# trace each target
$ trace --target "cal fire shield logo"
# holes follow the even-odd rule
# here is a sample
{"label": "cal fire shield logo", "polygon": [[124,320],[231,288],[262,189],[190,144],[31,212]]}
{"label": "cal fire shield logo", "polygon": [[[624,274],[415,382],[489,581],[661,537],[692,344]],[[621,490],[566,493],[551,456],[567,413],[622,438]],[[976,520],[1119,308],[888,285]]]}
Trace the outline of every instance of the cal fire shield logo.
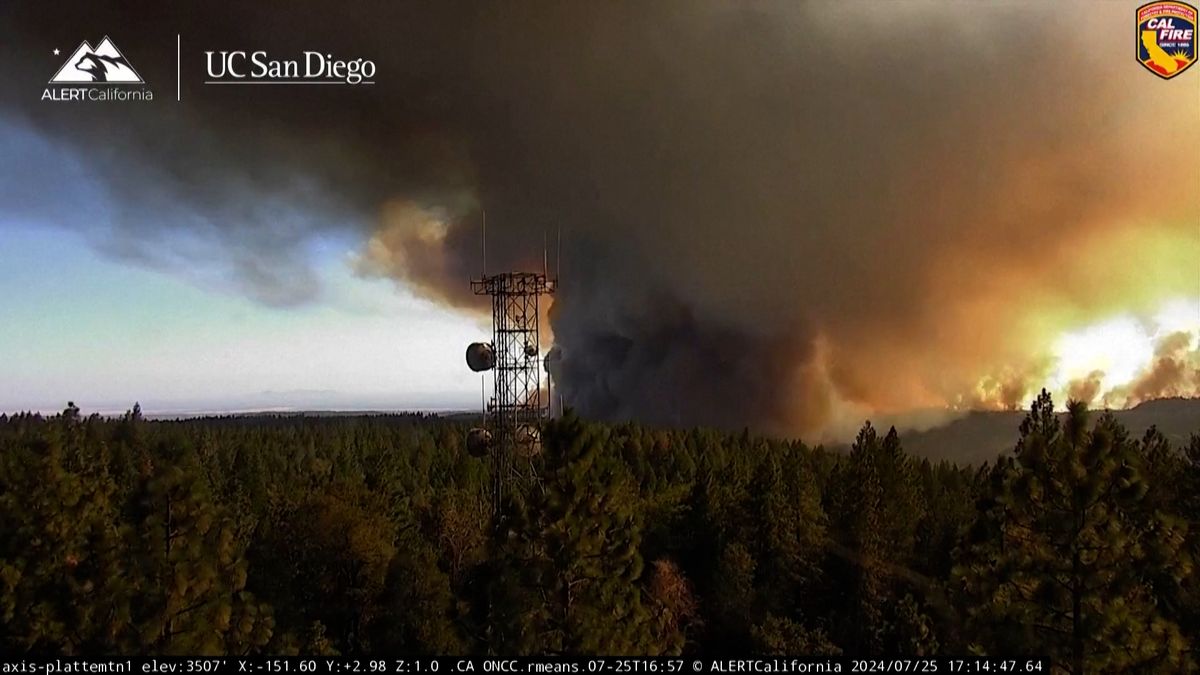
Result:
{"label": "cal fire shield logo", "polygon": [[1182,2],[1166,1],[1146,4],[1136,10],[1137,31],[1136,54],[1138,63],[1163,79],[1170,79],[1180,74],[1192,66],[1196,59],[1197,34],[1197,8]]}
{"label": "cal fire shield logo", "polygon": [[107,36],[93,49],[86,40],[74,51],[50,81],[51,84],[66,83],[143,83],[142,79],[111,40]]}

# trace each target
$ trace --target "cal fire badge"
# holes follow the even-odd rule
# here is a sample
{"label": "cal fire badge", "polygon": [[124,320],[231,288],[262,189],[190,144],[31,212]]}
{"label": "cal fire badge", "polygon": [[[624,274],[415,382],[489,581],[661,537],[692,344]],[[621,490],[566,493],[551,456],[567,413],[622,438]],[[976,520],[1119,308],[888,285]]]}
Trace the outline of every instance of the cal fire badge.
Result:
{"label": "cal fire badge", "polygon": [[1145,4],[1136,10],[1136,58],[1141,65],[1163,79],[1170,79],[1182,73],[1195,63],[1197,48],[1197,8],[1182,2],[1172,1],[1162,1]]}

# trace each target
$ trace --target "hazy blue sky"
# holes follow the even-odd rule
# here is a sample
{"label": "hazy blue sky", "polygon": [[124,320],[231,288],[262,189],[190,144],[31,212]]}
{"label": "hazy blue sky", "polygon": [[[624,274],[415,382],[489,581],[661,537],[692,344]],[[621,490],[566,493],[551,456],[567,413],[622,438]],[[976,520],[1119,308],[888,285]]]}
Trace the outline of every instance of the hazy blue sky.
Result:
{"label": "hazy blue sky", "polygon": [[351,260],[361,243],[350,238],[321,240],[309,253],[322,291],[312,303],[285,308],[271,307],[247,298],[218,274],[199,263],[195,269],[164,269],[104,253],[103,224],[113,207],[69,158],[16,126],[0,123],[0,140],[9,162],[0,189],[0,411],[61,409],[71,399],[87,411],[121,411],[139,400],[147,411],[231,410],[253,408],[437,408],[477,406],[480,380],[466,369],[462,356],[467,342],[485,335],[486,325],[416,298],[388,280],[356,277]]}

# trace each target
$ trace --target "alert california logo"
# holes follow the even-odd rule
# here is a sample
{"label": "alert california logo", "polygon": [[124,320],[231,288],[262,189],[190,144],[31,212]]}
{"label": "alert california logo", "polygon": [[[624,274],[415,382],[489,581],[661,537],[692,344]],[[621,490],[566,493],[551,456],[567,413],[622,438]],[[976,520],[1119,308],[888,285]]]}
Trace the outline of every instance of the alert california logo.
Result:
{"label": "alert california logo", "polygon": [[[86,39],[73,51],[69,53],[66,59],[51,78],[42,95],[42,100],[58,102],[71,101],[153,101],[153,92],[144,86],[144,81],[131,63],[109,37],[105,36],[94,48]],[[61,49],[55,48],[52,53],[56,58],[62,54]]]}
{"label": "alert california logo", "polygon": [[1170,79],[1181,74],[1195,63],[1197,48],[1197,8],[1183,2],[1171,1],[1163,1],[1144,4],[1136,10],[1136,58],[1143,67],[1163,79]]}

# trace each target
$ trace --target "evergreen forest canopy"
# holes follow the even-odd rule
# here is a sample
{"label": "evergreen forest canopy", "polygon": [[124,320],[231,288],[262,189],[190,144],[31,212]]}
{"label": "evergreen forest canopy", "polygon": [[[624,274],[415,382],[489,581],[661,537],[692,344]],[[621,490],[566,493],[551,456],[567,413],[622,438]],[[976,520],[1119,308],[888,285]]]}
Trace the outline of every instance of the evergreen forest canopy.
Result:
{"label": "evergreen forest canopy", "polygon": [[848,454],[753,435],[596,424],[569,413],[547,425],[543,453],[533,461],[541,484],[509,494],[493,527],[487,463],[466,454],[462,423],[421,415],[337,417],[267,416],[148,422],[136,407],[120,419],[85,417],[72,405],[59,415],[0,415],[0,653],[50,654],[457,653],[681,654],[1049,655],[1064,672],[1180,672],[1196,667],[1200,642],[1200,591],[1193,563],[1200,548],[1200,434],[1178,448],[1154,428],[1135,439],[1112,417],[1074,403],[1059,417],[1044,391],[1024,418],[1015,451],[979,468],[916,459],[905,453],[897,433],[864,426]]}

